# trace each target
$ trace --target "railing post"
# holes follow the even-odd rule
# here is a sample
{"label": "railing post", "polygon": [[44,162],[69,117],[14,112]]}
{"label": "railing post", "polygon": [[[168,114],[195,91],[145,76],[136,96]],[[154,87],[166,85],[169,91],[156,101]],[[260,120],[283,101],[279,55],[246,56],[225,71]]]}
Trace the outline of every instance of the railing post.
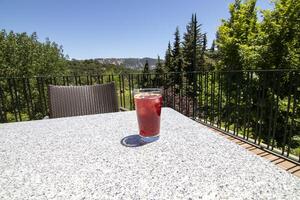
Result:
{"label": "railing post", "polygon": [[284,129],[284,134],[282,148],[282,153],[280,154],[284,155],[285,151],[286,142],[287,138],[288,126],[290,113],[291,99],[291,94],[293,78],[293,74],[292,72],[288,72],[288,79],[290,82],[288,92],[288,101],[287,106],[286,113],[284,121],[285,122]]}
{"label": "railing post", "polygon": [[0,122],[2,123],[6,123],[7,121],[7,119],[5,109],[4,95],[4,91],[1,86],[0,84]]}

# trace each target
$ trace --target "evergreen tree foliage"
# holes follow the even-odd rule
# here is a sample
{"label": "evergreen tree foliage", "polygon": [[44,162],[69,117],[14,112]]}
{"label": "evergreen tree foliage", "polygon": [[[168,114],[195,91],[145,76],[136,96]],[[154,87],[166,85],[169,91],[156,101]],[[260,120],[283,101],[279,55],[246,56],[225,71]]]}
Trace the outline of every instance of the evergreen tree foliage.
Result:
{"label": "evergreen tree foliage", "polygon": [[202,36],[202,46],[200,58],[200,66],[203,68],[201,69],[205,69],[205,54],[207,46],[207,37],[205,32]]}
{"label": "evergreen tree foliage", "polygon": [[162,86],[164,83],[163,78],[164,72],[160,57],[161,56],[158,56],[155,70],[155,82],[157,86]]}
{"label": "evergreen tree foliage", "polygon": [[181,74],[183,71],[183,61],[181,45],[180,41],[180,37],[179,28],[177,27],[175,32],[174,35],[174,42],[172,52],[172,65],[174,69],[175,70],[170,72],[174,72],[173,77],[173,83],[179,88],[183,87],[182,86],[182,74]]}
{"label": "evergreen tree foliage", "polygon": [[171,72],[175,71],[175,70],[172,64],[172,56],[173,58],[172,52],[172,48],[170,42],[170,40],[168,44],[168,49],[166,50],[165,57],[164,70],[167,72]]}
{"label": "evergreen tree foliage", "polygon": [[213,40],[210,50],[210,52],[215,52],[215,40]]}
{"label": "evergreen tree foliage", "polygon": [[191,20],[186,27],[186,32],[184,33],[183,40],[183,49],[184,65],[185,63],[184,70],[185,72],[189,72],[196,71],[200,70],[200,66],[202,66],[201,60],[202,50],[203,50],[202,43],[202,36],[201,31],[200,29],[201,25],[199,25],[197,21],[196,14],[193,14]]}
{"label": "evergreen tree foliage", "polygon": [[145,88],[149,87],[150,83],[149,72],[150,72],[149,67],[148,60],[146,60],[143,71],[141,83],[144,88]]}

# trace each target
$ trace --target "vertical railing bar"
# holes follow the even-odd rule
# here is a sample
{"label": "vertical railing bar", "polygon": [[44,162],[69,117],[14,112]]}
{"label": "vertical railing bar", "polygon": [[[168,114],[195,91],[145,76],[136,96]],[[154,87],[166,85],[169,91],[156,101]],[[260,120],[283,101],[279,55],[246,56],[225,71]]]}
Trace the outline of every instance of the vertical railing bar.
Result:
{"label": "vertical railing bar", "polygon": [[3,93],[2,90],[1,84],[0,86],[0,123],[4,123],[5,122],[4,115],[5,115],[3,111],[4,109],[4,105],[3,107],[4,103],[3,104],[4,99],[2,93]]}
{"label": "vertical railing bar", "polygon": [[242,91],[242,84],[243,76],[243,72],[241,72],[239,73],[238,86],[238,97],[237,101],[238,99],[237,106],[238,106],[237,109],[237,116],[236,123],[237,123],[236,127],[237,131],[237,135],[239,135],[239,131],[241,128],[241,120],[239,119],[243,118],[241,116],[241,107]]}
{"label": "vertical railing bar", "polygon": [[112,76],[112,82],[114,82],[115,81],[114,74],[110,75]]}
{"label": "vertical railing bar", "polygon": [[215,72],[211,72],[211,103],[210,118],[210,124],[213,125],[215,124],[214,119],[214,114],[215,108],[214,110],[215,105],[214,107],[215,89]]}
{"label": "vertical railing bar", "polygon": [[[230,89],[230,84],[228,78],[228,74],[231,74],[229,73],[227,74],[226,75],[226,86],[227,84],[226,88],[226,92],[225,99],[226,97],[225,104],[225,126],[224,124],[225,131],[229,132],[229,113],[230,95],[229,93]],[[228,102],[229,100],[229,104]],[[228,130],[227,128],[228,126]]]}
{"label": "vertical railing bar", "polygon": [[131,78],[131,74],[128,75],[128,80],[129,92],[130,110],[134,109],[133,108],[132,101],[132,94],[130,93],[132,93]]}
{"label": "vertical railing bar", "polygon": [[222,87],[221,74],[222,73],[218,72],[218,108],[217,117],[218,115],[217,127],[221,129],[221,123],[222,119],[221,121],[222,104]]}
{"label": "vertical railing bar", "polygon": [[[253,81],[253,72],[250,72],[250,85],[251,83],[250,87],[251,86],[249,90],[248,91],[248,97],[250,101],[250,103],[248,103],[247,110],[248,111],[247,116],[246,129],[247,127],[247,135],[246,139],[248,140],[249,139],[250,127],[249,122],[250,124],[250,118],[252,115],[252,108],[251,110],[252,105],[254,102],[253,97],[252,99],[253,89],[253,85],[252,87]],[[251,96],[250,94],[251,92]]]}
{"label": "vertical railing bar", "polygon": [[[173,97],[172,95],[173,99],[172,103],[173,105],[173,109],[177,110],[176,109],[175,104],[175,82],[176,81],[172,80],[172,87],[171,85],[172,91],[172,93]],[[173,79],[176,77],[172,76]]]}
{"label": "vertical railing bar", "polygon": [[195,106],[197,106],[196,102],[197,98],[197,75],[194,71],[192,75],[193,79],[193,95],[192,102],[193,100],[192,105],[192,118],[195,119]]}
{"label": "vertical railing bar", "polygon": [[[288,117],[289,118],[290,107],[291,99],[291,90],[292,84],[289,84],[288,95],[288,101],[286,113],[285,119],[284,132],[283,139],[282,150],[281,154],[284,155],[286,143],[287,132],[287,130],[288,132],[287,127],[289,121]],[[290,78],[288,78],[292,83],[292,79],[290,73],[288,73],[288,77]]]}
{"label": "vertical railing bar", "polygon": [[57,85],[57,81],[55,76],[53,79],[54,79],[54,84]]}
{"label": "vertical railing bar", "polygon": [[1,111],[0,109],[1,119],[3,121],[0,121],[4,123],[7,122],[7,115],[5,105],[4,99],[5,99],[4,89],[0,86],[0,102],[1,100],[0,105],[0,107]]}
{"label": "vertical railing bar", "polygon": [[78,77],[79,86],[80,85],[82,85],[81,78],[80,74]]}
{"label": "vertical railing bar", "polygon": [[166,88],[166,75],[167,74],[163,73],[163,84],[162,82],[163,86],[162,85],[163,93],[163,106],[166,107],[167,105],[168,98]]}
{"label": "vertical railing bar", "polygon": [[35,79],[37,80],[37,84],[39,97],[39,107],[42,112],[42,114],[44,114],[43,111],[44,111],[43,104],[42,96],[41,92],[41,88],[40,83],[41,85],[40,81],[41,83],[40,79],[42,78],[38,77]]}
{"label": "vertical railing bar", "polygon": [[133,93],[135,89],[134,83],[134,79],[135,80],[137,79],[133,77],[135,76],[133,74],[132,77],[133,75],[132,80],[132,92],[131,90],[132,97],[132,101],[134,111],[135,109],[135,105]]}
{"label": "vertical railing bar", "polygon": [[[124,74],[122,74],[122,83],[123,97],[123,104],[124,108],[126,108],[126,104],[125,95],[125,87],[124,78]],[[103,77],[102,80],[103,82]]]}
{"label": "vertical railing bar", "polygon": [[286,119],[283,121],[285,121],[284,132],[283,142],[282,149],[282,153],[280,154],[284,155],[285,147],[286,143],[287,127],[289,115],[290,105],[291,97],[289,93],[288,100],[288,104],[286,112]]}
{"label": "vertical railing bar", "polygon": [[[122,95],[122,91],[121,80],[121,75],[119,75],[119,94],[120,102],[120,106],[123,107]],[[100,79],[98,79],[99,81],[100,84]]]}
{"label": "vertical railing bar", "polygon": [[[95,82],[97,85],[97,77],[95,75],[91,75],[91,80],[90,78],[91,82],[91,85],[94,85]],[[113,80],[114,82],[114,78],[113,76]]]}
{"label": "vertical railing bar", "polygon": [[[270,108],[269,123],[268,130],[267,139],[266,144],[267,142],[267,149],[269,149],[270,145],[271,137],[270,139],[271,135],[272,124],[273,110],[273,105],[275,100],[274,96],[274,92],[273,92],[275,84],[275,78],[271,77],[272,83],[272,85],[270,91],[270,95],[272,96],[271,99]],[[274,73],[272,73],[272,76],[274,76]],[[268,96],[268,95],[269,94],[265,95]]]}
{"label": "vertical railing bar", "polygon": [[5,122],[4,117],[4,111],[3,113],[4,108],[3,103],[3,98],[4,100],[2,93],[2,88],[0,84],[0,123],[4,123]]}
{"label": "vertical railing bar", "polygon": [[210,113],[209,100],[209,96],[210,96],[209,92],[210,94],[209,89],[209,83],[210,79],[209,81],[210,75],[209,77],[209,73],[207,70],[206,75],[207,75],[206,78],[206,95],[207,93],[206,98],[206,109],[207,107],[206,114],[206,122],[207,124],[209,120],[209,122],[211,121],[210,117]]}
{"label": "vertical railing bar", "polygon": [[69,78],[70,77],[66,76],[66,81],[68,87],[69,85]]}
{"label": "vertical railing bar", "polygon": [[97,84],[100,84],[100,75],[98,73],[96,77],[97,81]]}
{"label": "vertical railing bar", "polygon": [[259,124],[258,126],[259,120],[259,116],[261,104],[261,85],[259,84],[257,92],[257,98],[256,107],[255,122],[254,140],[255,145],[256,143],[258,138],[258,134]]}
{"label": "vertical railing bar", "polygon": [[142,88],[141,87],[140,74],[139,75],[138,73],[138,88]]}
{"label": "vertical railing bar", "polygon": [[[243,132],[243,139],[245,139],[246,133],[246,117],[247,109],[246,109],[248,104],[248,100],[247,95],[249,92],[248,85],[249,87],[249,72],[246,72],[245,88],[242,87],[243,94],[242,97],[243,95],[242,99],[243,97],[243,102],[245,102],[245,105],[243,105],[243,122],[242,126]],[[241,75],[244,76],[244,74]]]}
{"label": "vertical railing bar", "polygon": [[203,80],[203,91],[204,89],[203,94],[203,118],[205,124],[206,122],[206,108],[207,110],[206,105],[206,100],[207,96],[206,91],[206,72],[203,72],[203,77],[204,75]]}
{"label": "vertical railing bar", "polygon": [[31,112],[32,118],[35,114],[35,109],[33,105],[32,90],[31,92],[30,80],[31,79],[27,78],[26,79],[28,90],[29,102],[31,107],[32,113]]}
{"label": "vertical railing bar", "polygon": [[100,77],[101,81],[101,84],[105,83],[104,82],[103,78],[104,80],[102,73]]}
{"label": "vertical railing bar", "polygon": [[79,77],[75,75],[74,77],[75,81],[75,84],[77,87],[78,83],[77,77]]}
{"label": "vertical railing bar", "polygon": [[86,78],[85,85],[89,85],[89,75],[88,74],[84,77]]}
{"label": "vertical railing bar", "polygon": [[182,99],[180,98],[182,98],[181,94],[182,96],[181,92],[182,94],[181,86],[179,85],[177,85],[177,89],[179,89],[177,91],[179,92],[175,92],[176,96],[177,94],[178,96],[179,101],[177,106],[178,106],[177,110],[181,113],[183,112],[181,112],[182,108],[181,105],[182,107]]}
{"label": "vertical railing bar", "polygon": [[[188,97],[189,93],[188,89],[189,90],[187,82],[188,80],[187,76],[191,75],[190,74],[189,72],[187,73],[186,74],[185,79],[184,81],[184,76],[180,79],[183,81],[182,85],[183,83],[182,92],[180,93],[184,94],[184,84],[185,86],[185,94],[184,98],[185,104],[185,115],[188,116],[189,116],[188,107]],[[182,112],[181,110],[180,112]]]}
{"label": "vertical railing bar", "polygon": [[2,118],[1,116],[2,120],[1,122],[6,123],[8,121],[7,118],[7,113],[5,108],[4,97],[4,93],[2,89],[1,89],[0,93],[1,92],[0,98],[1,102],[1,112]]}
{"label": "vertical railing bar", "polygon": [[64,79],[66,79],[64,75],[63,78],[63,85],[66,85],[66,80]]}
{"label": "vertical railing bar", "polygon": [[[13,83],[14,91],[16,102],[17,108],[17,112],[19,116],[19,120],[22,121],[21,111],[20,104],[21,103],[19,98],[17,86],[16,82],[16,78],[13,78]],[[18,78],[17,80],[19,80]]]}
{"label": "vertical railing bar", "polygon": [[[272,145],[271,149],[272,151],[275,145],[275,137],[277,125],[277,115],[279,107],[279,97],[280,96],[276,95],[276,102],[275,106],[276,106],[275,108],[274,119],[272,131]],[[278,88],[278,83],[276,85]],[[277,92],[277,89],[276,90]]]}
{"label": "vertical railing bar", "polygon": [[199,74],[199,94],[200,92],[199,99],[199,107],[198,114],[199,112],[198,116],[199,114],[199,119],[202,119],[203,107],[202,103],[203,89],[203,75],[201,71]]}
{"label": "vertical railing bar", "polygon": [[205,97],[205,101],[204,105],[205,103],[204,116],[205,114],[204,118],[204,122],[207,123],[208,113],[208,72],[204,72],[205,74],[205,87],[204,85],[205,89],[204,95]]}
{"label": "vertical railing bar", "polygon": [[10,77],[8,80],[7,78],[9,88],[9,92],[11,97],[11,104],[14,114],[16,123],[18,121],[18,117],[16,109],[17,107],[13,92],[12,83],[12,81]]}
{"label": "vertical railing bar", "polygon": [[234,102],[235,100],[234,104],[235,103],[234,108],[234,112],[233,114],[234,118],[233,127],[234,125],[233,129],[233,133],[234,135],[238,135],[236,131],[237,126],[238,110],[238,97],[239,83],[238,85],[239,79],[239,75],[237,71],[236,75],[237,79],[238,79],[236,83],[235,93],[235,97]]}
{"label": "vertical railing bar", "polygon": [[27,91],[26,77],[25,79],[23,76],[22,80],[23,88],[24,97],[27,109],[28,115],[30,120],[32,120],[32,117],[30,109],[30,105],[28,96]]}
{"label": "vertical railing bar", "polygon": [[[41,92],[42,91],[44,107],[43,111],[44,117],[46,115],[47,111],[47,98],[45,94],[45,88],[44,84],[45,80],[43,76],[41,79],[42,80],[41,83],[41,88],[42,86],[41,90],[42,88]],[[46,88],[47,90],[47,87]]]}
{"label": "vertical railing bar", "polygon": [[200,78],[201,74],[199,73],[197,73],[197,83],[198,81],[197,89],[199,89],[198,101],[197,105],[198,103],[197,108],[197,114],[198,120],[201,120],[201,107],[200,103],[201,95],[201,85]]}
{"label": "vertical railing bar", "polygon": [[265,74],[263,71],[262,74],[264,74],[262,93],[262,95],[260,107],[260,113],[259,122],[260,120],[259,127],[258,143],[260,146],[261,141],[261,137],[262,129],[263,118],[265,106],[265,89],[266,81]]}
{"label": "vertical railing bar", "polygon": [[291,122],[288,138],[288,142],[287,157],[289,157],[291,147],[292,133],[294,129],[295,117],[295,113],[297,105],[296,96],[296,91],[294,91],[293,100],[293,108],[291,118]]}

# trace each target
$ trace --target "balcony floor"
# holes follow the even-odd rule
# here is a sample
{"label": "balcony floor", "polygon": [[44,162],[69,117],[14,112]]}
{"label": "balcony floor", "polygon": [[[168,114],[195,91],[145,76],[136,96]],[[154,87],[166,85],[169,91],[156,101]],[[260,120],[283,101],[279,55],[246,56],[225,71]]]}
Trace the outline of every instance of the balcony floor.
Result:
{"label": "balcony floor", "polygon": [[211,129],[215,132],[221,135],[227,139],[230,140],[235,143],[246,149],[252,153],[264,158],[270,161],[274,164],[288,172],[300,178],[300,165],[294,164],[294,163],[290,161],[270,153],[262,149],[258,148],[255,146],[238,139],[231,136],[223,133],[214,129]]}

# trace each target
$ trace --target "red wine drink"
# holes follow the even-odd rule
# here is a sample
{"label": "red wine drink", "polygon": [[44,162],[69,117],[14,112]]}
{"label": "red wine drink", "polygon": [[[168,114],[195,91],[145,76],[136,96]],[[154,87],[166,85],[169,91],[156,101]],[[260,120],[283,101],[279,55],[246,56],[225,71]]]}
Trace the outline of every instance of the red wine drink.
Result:
{"label": "red wine drink", "polygon": [[140,89],[134,91],[135,109],[136,109],[137,117],[139,128],[139,133],[143,140],[147,142],[150,142],[155,140],[158,139],[160,131],[160,122],[161,114],[162,100],[161,89]]}

